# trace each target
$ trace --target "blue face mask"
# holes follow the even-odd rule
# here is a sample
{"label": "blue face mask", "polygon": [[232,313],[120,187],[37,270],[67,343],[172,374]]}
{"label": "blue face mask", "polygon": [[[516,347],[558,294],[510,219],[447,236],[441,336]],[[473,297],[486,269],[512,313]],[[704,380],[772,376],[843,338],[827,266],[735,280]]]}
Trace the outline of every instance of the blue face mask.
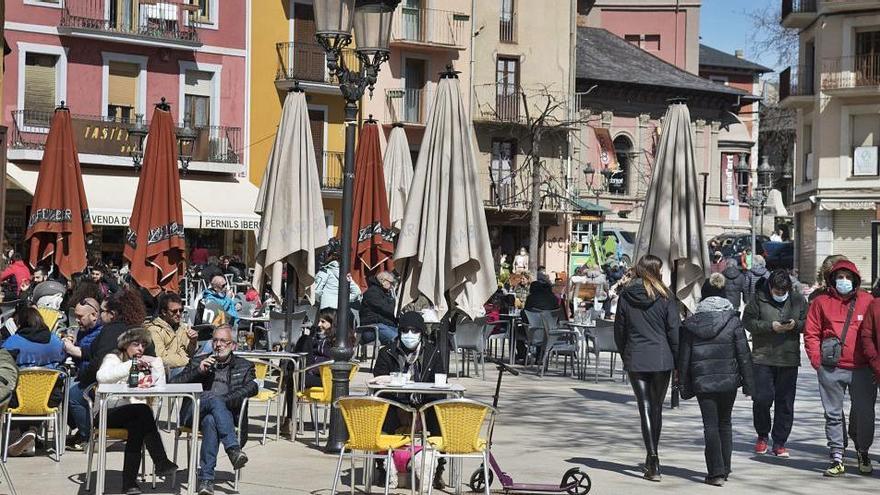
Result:
{"label": "blue face mask", "polygon": [[853,289],[853,281],[846,279],[837,279],[835,285],[837,292],[842,295],[846,295],[850,293]]}
{"label": "blue face mask", "polygon": [[400,334],[400,341],[407,349],[412,350],[416,348],[420,341],[421,335],[418,333],[406,332]]}
{"label": "blue face mask", "polygon": [[772,299],[778,303],[783,303],[787,300],[789,296],[789,295],[788,291],[786,293],[780,296],[775,294],[772,294]]}

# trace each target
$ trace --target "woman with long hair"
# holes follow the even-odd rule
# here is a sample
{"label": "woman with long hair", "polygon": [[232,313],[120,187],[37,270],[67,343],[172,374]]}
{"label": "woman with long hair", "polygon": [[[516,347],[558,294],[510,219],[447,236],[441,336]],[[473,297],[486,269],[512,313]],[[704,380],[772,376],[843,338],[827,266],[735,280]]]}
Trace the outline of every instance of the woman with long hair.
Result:
{"label": "woman with long hair", "polygon": [[661,271],[663,264],[658,257],[644,254],[635,267],[634,278],[622,289],[618,304],[614,327],[616,342],[638,403],[643,439],[647,453],[644,478],[651,481],[660,481],[660,471],[658,450],[662,421],[662,408],[678,352],[680,318],[677,303],[671,292],[662,281]]}

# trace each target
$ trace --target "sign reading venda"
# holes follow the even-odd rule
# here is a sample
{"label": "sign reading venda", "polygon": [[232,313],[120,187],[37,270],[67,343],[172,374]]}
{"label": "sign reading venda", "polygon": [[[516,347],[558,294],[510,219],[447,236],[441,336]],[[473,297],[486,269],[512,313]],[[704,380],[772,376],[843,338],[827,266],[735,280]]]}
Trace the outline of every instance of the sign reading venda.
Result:
{"label": "sign reading venda", "polygon": [[260,219],[255,217],[251,218],[245,217],[224,217],[202,216],[201,227],[205,229],[234,230],[255,230],[260,228]]}
{"label": "sign reading venda", "polygon": [[129,214],[115,213],[102,213],[90,212],[91,221],[93,225],[108,226],[128,226],[130,217]]}

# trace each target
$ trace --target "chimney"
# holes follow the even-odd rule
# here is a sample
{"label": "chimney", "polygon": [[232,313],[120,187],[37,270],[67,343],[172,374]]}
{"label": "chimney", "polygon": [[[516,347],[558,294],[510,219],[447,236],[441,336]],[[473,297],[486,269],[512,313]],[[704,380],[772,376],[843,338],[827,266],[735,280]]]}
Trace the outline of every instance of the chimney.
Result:
{"label": "chimney", "polygon": [[744,59],[744,50],[742,49],[736,49],[735,52],[735,56],[740,59]]}

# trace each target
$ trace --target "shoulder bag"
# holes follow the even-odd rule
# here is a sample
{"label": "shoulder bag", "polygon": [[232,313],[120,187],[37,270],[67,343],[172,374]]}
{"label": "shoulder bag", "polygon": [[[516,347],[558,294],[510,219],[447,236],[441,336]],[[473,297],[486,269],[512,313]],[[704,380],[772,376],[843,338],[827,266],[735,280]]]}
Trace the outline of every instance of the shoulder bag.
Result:
{"label": "shoulder bag", "polygon": [[841,357],[843,348],[857,298],[853,296],[853,299],[849,306],[842,333],[839,339],[837,335],[822,339],[820,348],[821,356],[821,365],[836,368]]}

